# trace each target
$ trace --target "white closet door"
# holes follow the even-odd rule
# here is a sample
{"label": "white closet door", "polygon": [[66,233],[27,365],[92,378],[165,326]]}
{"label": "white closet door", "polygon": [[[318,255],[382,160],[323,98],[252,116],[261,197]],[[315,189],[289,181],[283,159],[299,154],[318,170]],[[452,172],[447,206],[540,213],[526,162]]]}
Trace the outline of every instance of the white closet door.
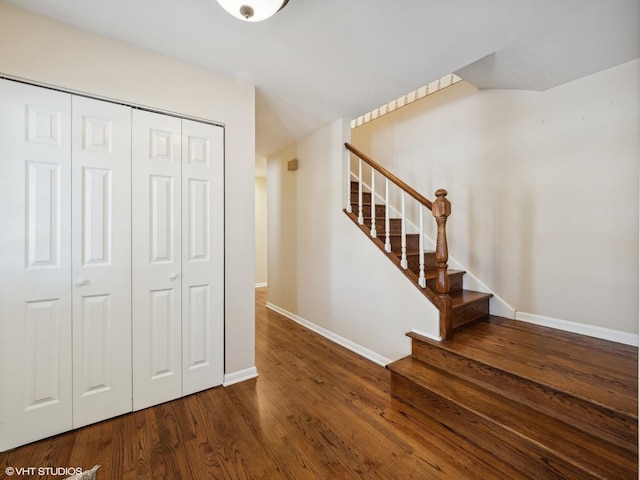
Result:
{"label": "white closet door", "polygon": [[4,450],[67,430],[72,427],[71,324],[71,95],[0,79],[0,217],[2,224],[0,241],[0,450]]}
{"label": "white closet door", "polygon": [[72,215],[73,345],[73,424],[74,428],[132,411],[131,352],[131,108],[120,105],[74,96],[72,100],[73,154],[72,183],[73,200]]}
{"label": "white closet door", "polygon": [[224,353],[223,349],[224,321],[224,158],[223,129],[217,126],[182,120],[182,237],[183,241],[182,258],[182,296],[183,396],[222,384],[224,371]]}
{"label": "white closet door", "polygon": [[176,118],[134,109],[133,113],[132,170],[132,212],[133,258],[132,265],[133,299],[133,408],[137,410],[182,396],[181,270],[181,120]]}

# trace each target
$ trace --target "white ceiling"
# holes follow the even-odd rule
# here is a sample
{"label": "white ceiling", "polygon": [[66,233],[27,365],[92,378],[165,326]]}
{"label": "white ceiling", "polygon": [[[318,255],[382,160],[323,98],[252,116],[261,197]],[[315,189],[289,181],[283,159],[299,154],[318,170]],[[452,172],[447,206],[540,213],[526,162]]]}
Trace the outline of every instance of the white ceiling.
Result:
{"label": "white ceiling", "polygon": [[272,18],[260,23],[245,23],[230,16],[213,0],[8,0],[12,4],[112,38],[227,75],[256,85],[256,155],[267,155],[337,119],[351,119],[453,71],[479,88],[510,88],[542,90],[640,57],[640,0],[290,0],[287,6]]}

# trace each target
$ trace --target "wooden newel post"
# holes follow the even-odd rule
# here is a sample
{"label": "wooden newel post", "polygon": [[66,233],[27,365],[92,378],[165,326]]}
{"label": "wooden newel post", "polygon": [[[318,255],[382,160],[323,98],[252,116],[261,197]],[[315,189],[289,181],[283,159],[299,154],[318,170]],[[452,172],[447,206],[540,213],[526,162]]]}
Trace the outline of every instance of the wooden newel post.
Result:
{"label": "wooden newel post", "polygon": [[450,285],[449,278],[447,274],[448,263],[448,250],[446,234],[446,226],[447,218],[451,213],[451,203],[446,199],[447,191],[443,189],[440,189],[435,192],[436,198],[432,205],[432,213],[437,223],[437,228],[436,249],[435,254],[437,266],[437,276],[435,290],[439,297],[440,321],[440,334],[443,340],[447,340],[451,337],[452,329],[452,312],[451,299],[449,296]]}
{"label": "wooden newel post", "polygon": [[437,228],[436,249],[435,254],[437,265],[437,271],[436,292],[441,295],[449,293],[449,279],[447,273],[448,250],[446,234],[446,226],[447,218],[451,213],[451,203],[446,199],[447,191],[443,189],[440,189],[435,192],[436,198],[432,206],[432,213],[436,220],[437,224]]}

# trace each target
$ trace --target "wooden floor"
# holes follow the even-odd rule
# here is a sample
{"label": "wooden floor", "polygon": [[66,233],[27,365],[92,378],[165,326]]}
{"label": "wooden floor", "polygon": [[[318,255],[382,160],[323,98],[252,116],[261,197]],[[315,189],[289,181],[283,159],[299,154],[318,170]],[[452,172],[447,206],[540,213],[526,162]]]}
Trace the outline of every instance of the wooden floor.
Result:
{"label": "wooden floor", "polygon": [[[5,478],[5,467],[80,467],[86,469],[100,463],[97,480],[162,479],[288,479],[507,479],[528,478],[510,466],[508,457],[500,461],[456,436],[447,428],[399,401],[390,399],[390,372],[340,347],[276,313],[266,309],[266,288],[256,290],[256,362],[260,377],[225,388],[219,387],[178,400],[103,422],[0,454],[0,478]],[[13,476],[20,479],[38,477]]]}

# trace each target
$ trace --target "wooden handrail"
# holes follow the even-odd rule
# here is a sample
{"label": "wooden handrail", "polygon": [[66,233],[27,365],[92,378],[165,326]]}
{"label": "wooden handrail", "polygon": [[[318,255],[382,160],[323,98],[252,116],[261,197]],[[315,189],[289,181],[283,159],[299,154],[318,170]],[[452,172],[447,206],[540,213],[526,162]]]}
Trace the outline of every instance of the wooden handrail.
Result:
{"label": "wooden handrail", "polygon": [[365,154],[361,152],[350,144],[345,142],[345,147],[373,168],[391,181],[415,199],[431,210],[432,210],[432,202],[408,185],[383,167],[378,164]]}

